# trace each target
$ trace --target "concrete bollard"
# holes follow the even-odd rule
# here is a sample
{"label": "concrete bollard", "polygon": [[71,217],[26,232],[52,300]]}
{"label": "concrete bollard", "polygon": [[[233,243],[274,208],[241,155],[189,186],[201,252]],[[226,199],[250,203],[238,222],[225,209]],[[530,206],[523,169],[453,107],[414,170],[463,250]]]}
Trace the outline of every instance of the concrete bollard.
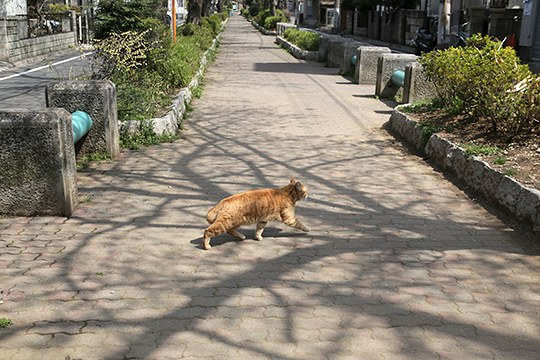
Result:
{"label": "concrete bollard", "polygon": [[355,71],[355,65],[351,62],[352,57],[357,55],[358,49],[362,44],[362,43],[354,41],[353,42],[345,43],[343,47],[343,55],[342,60],[340,66],[340,74],[346,74]]}
{"label": "concrete bollard", "polygon": [[85,155],[95,153],[107,154],[114,159],[119,155],[119,137],[117,113],[116,94],[115,86],[112,82],[108,81],[58,81],[49,83],[46,88],[46,95],[47,107],[60,107],[65,109],[71,113],[79,110],[88,113],[92,119],[94,124],[86,136],[81,139],[77,144],[75,149],[77,156]]}
{"label": "concrete bollard", "polygon": [[375,93],[375,95],[384,98],[389,98],[395,96],[401,88],[401,87],[395,84],[391,81],[391,77],[395,70],[404,70],[406,66],[412,64],[417,60],[417,56],[408,54],[383,54],[378,57],[377,75]]}
{"label": "concrete bollard", "polygon": [[426,77],[421,64],[417,62],[411,64],[406,66],[405,71],[405,80],[403,90],[403,103],[412,103],[416,101],[434,98],[437,93],[434,84]]}
{"label": "concrete bollard", "polygon": [[354,77],[353,82],[359,84],[376,84],[377,74],[378,59],[380,55],[385,54],[390,54],[391,50],[387,47],[364,46],[360,46],[357,50],[357,60],[355,68],[355,73]]}
{"label": "concrete bollard", "polygon": [[354,41],[347,38],[337,37],[333,37],[330,41],[327,55],[327,59],[326,66],[330,68],[341,68],[344,55],[345,46]]}
{"label": "concrete bollard", "polygon": [[0,180],[0,213],[19,216],[48,215],[70,216],[78,203],[78,193],[76,179],[76,167],[71,114],[64,109],[56,108],[49,108],[37,111],[17,110],[0,111]]}
{"label": "concrete bollard", "polygon": [[319,42],[318,61],[323,63],[327,62],[328,57],[328,53],[330,46],[330,40],[336,36],[332,36],[325,34],[321,34],[319,40]]}

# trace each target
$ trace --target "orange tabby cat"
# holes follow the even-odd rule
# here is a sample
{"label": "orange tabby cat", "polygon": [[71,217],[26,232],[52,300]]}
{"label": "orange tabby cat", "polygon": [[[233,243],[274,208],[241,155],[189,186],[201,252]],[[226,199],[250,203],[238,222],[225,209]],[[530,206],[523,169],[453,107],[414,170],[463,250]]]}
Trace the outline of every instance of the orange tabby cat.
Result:
{"label": "orange tabby cat", "polygon": [[272,189],[252,190],[231,196],[220,201],[218,204],[208,211],[206,218],[210,226],[205,230],[202,246],[207,250],[211,248],[210,242],[211,238],[226,232],[240,240],[244,240],[245,236],[236,230],[239,226],[256,223],[256,227],[255,238],[259,241],[263,239],[262,233],[268,221],[281,221],[290,226],[308,232],[312,230],[295,217],[295,203],[308,195],[308,188],[291,177],[290,183],[285,187],[278,189]]}

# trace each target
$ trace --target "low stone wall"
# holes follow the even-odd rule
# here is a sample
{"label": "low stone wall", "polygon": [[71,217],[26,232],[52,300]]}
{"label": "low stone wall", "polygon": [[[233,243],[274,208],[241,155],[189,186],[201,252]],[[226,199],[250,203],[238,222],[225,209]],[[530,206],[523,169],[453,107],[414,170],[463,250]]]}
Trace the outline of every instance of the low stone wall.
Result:
{"label": "low stone wall", "polygon": [[78,45],[77,44],[76,32],[66,32],[68,33],[63,33],[44,36],[20,40],[9,44],[9,48],[7,50],[6,58],[3,60],[0,52],[0,60],[14,63],[52,53],[63,52]]}
{"label": "low stone wall", "polygon": [[14,16],[0,17],[0,61],[15,63],[52,53],[56,53],[63,52],[77,45],[77,38],[75,26],[75,12],[70,12],[62,15],[62,25],[59,33],[35,37],[31,37],[28,26],[28,20],[26,16]]}
{"label": "low stone wall", "polygon": [[303,50],[293,44],[289,42],[284,38],[277,36],[275,42],[283,48],[289,51],[295,58],[300,59],[307,60],[318,61],[318,51],[309,51]]}
{"label": "low stone wall", "polygon": [[495,170],[478,158],[468,156],[463,149],[456,145],[435,134],[426,139],[423,131],[416,122],[398,110],[394,110],[387,125],[390,131],[396,134],[421,152],[425,154],[438,166],[443,170],[452,174],[456,180],[467,186],[470,193],[474,196],[480,196],[517,220],[531,225],[535,233],[540,237],[540,191],[526,187],[517,181]]}

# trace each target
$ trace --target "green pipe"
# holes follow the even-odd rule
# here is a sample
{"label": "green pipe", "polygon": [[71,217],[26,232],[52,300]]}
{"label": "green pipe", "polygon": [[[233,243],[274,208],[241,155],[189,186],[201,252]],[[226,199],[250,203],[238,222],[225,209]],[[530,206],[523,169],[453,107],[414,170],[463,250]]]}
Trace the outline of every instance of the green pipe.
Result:
{"label": "green pipe", "polygon": [[86,112],[80,111],[76,111],[72,113],[72,123],[74,143],[76,143],[84,136],[88,133],[93,123],[91,117]]}
{"label": "green pipe", "polygon": [[391,76],[391,79],[394,84],[398,86],[403,87],[404,83],[405,75],[405,71],[401,70],[397,70],[393,72]]}

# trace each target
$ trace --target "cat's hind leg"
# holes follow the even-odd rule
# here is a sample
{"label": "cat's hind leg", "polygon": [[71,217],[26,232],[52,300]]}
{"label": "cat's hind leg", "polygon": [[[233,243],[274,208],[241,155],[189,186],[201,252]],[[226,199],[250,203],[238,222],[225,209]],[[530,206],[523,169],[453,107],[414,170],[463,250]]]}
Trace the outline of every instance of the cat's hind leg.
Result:
{"label": "cat's hind leg", "polygon": [[263,240],[262,233],[263,232],[265,227],[267,224],[267,222],[258,222],[256,226],[255,239],[259,241],[261,241]]}
{"label": "cat's hind leg", "polygon": [[241,233],[236,230],[238,228],[232,228],[227,231],[228,234],[240,240],[240,241],[245,240],[246,237]]}

